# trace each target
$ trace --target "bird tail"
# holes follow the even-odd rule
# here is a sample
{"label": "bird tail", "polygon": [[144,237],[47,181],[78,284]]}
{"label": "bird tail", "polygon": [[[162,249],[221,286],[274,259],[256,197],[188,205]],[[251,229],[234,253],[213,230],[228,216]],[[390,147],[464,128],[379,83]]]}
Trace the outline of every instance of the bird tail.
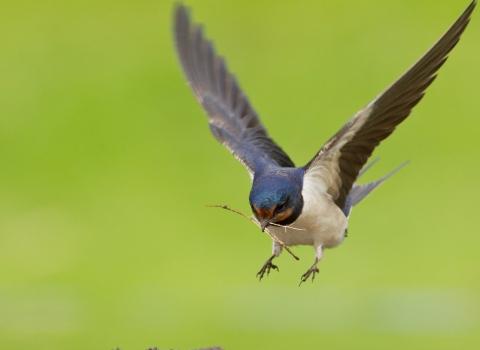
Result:
{"label": "bird tail", "polygon": [[[378,180],[365,184],[359,185],[355,184],[349,194],[351,207],[355,206],[371,193],[374,190],[385,181],[404,166],[410,162],[408,160],[383,177]],[[357,179],[367,171],[373,164],[379,160],[379,158],[375,158],[375,159],[362,169],[358,175]]]}

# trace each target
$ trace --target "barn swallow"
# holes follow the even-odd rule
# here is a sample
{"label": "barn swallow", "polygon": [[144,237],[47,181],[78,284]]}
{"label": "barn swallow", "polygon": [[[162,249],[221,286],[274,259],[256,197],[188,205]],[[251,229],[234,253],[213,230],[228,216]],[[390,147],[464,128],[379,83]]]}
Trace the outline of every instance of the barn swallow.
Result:
{"label": "barn swallow", "polygon": [[[474,0],[454,23],[428,51],[401,76],[349,120],[315,155],[305,166],[297,167],[287,154],[271,139],[236,79],[227,69],[224,58],[216,54],[212,42],[204,37],[202,27],[191,22],[188,8],[180,4],[176,5],[174,16],[174,36],[179,59],[185,76],[196,98],[207,113],[211,132],[246,168],[252,180],[249,202],[255,218],[263,231],[267,229],[288,246],[309,245],[315,248],[315,262],[301,277],[301,284],[319,272],[317,265],[323,256],[324,249],[337,247],[345,239],[351,209],[388,178],[392,173],[377,181],[361,185],[355,183],[375,148],[394,131],[397,126],[409,116],[412,110],[423,97],[428,86],[435,80],[437,71],[445,62],[449,53],[456,45],[469,22],[476,4]],[[273,240],[272,255],[265,263],[257,275],[260,279],[272,269],[279,269],[271,261],[282,253],[282,246]]]}

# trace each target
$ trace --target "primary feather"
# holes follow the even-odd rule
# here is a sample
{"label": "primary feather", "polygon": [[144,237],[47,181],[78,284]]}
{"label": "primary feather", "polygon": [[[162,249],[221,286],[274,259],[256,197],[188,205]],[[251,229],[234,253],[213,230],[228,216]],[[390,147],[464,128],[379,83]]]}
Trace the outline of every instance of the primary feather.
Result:
{"label": "primary feather", "polygon": [[332,197],[339,208],[343,209],[349,193],[360,171],[376,147],[395,130],[396,126],[408,117],[415,105],[423,98],[426,88],[435,80],[437,71],[445,62],[449,53],[456,45],[469,22],[471,14],[477,2],[473,1],[457,20],[433,46],[409,69],[391,85],[360,111],[335,135],[325,144],[317,154],[305,167],[305,176],[320,177],[328,183],[327,191]]}
{"label": "primary feather", "polygon": [[213,134],[248,170],[253,175],[258,168],[266,164],[274,164],[281,167],[295,167],[294,163],[286,153],[268,136],[267,132],[260,122],[257,114],[240,88],[234,75],[228,72],[224,58],[215,54],[212,42],[204,38],[201,26],[192,24],[187,8],[179,3],[175,11],[175,41],[179,58],[186,78],[197,99],[208,114],[210,127]]}

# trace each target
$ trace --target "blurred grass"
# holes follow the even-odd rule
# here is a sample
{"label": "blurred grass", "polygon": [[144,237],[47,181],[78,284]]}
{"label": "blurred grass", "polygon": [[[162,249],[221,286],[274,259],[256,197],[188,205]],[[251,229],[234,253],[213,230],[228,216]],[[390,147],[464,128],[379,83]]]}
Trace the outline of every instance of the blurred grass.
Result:
{"label": "blurred grass", "polygon": [[[248,213],[249,180],[245,170],[209,134],[205,117],[187,88],[176,61],[170,34],[172,3],[165,1],[52,1],[1,1],[0,21],[0,265],[0,348],[73,349],[141,349],[153,346],[184,349],[218,344],[227,349],[407,348],[470,349],[480,344],[480,240],[477,210],[479,164],[476,153],[479,129],[480,29],[477,12],[457,48],[412,116],[375,153],[382,159],[363,180],[376,179],[408,158],[412,162],[353,212],[348,238],[340,248],[327,252],[316,283],[295,287],[314,256],[310,247],[294,248],[301,259],[298,263],[285,253],[279,260],[280,271],[259,283],[254,276],[270,252],[270,240],[244,219],[222,211],[205,208],[204,204],[225,204]],[[462,11],[468,2],[434,1],[351,1],[336,3],[304,1],[227,2],[191,0],[195,20],[206,23],[207,35],[215,40],[219,53],[224,54],[271,134],[299,165],[307,162],[320,147],[345,121],[402,73],[440,36]]]}

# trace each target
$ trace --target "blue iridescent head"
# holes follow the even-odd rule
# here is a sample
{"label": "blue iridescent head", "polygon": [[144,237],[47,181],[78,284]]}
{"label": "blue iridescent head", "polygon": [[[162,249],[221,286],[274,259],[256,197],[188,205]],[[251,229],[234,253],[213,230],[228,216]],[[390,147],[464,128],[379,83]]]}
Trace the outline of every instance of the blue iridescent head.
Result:
{"label": "blue iridescent head", "polygon": [[256,218],[261,224],[262,231],[272,223],[280,225],[287,225],[291,224],[297,219],[301,212],[303,207],[303,198],[301,192],[302,190],[303,174],[297,173],[295,168],[290,168],[292,171],[266,173],[259,176],[255,176],[249,199],[252,210]]}

